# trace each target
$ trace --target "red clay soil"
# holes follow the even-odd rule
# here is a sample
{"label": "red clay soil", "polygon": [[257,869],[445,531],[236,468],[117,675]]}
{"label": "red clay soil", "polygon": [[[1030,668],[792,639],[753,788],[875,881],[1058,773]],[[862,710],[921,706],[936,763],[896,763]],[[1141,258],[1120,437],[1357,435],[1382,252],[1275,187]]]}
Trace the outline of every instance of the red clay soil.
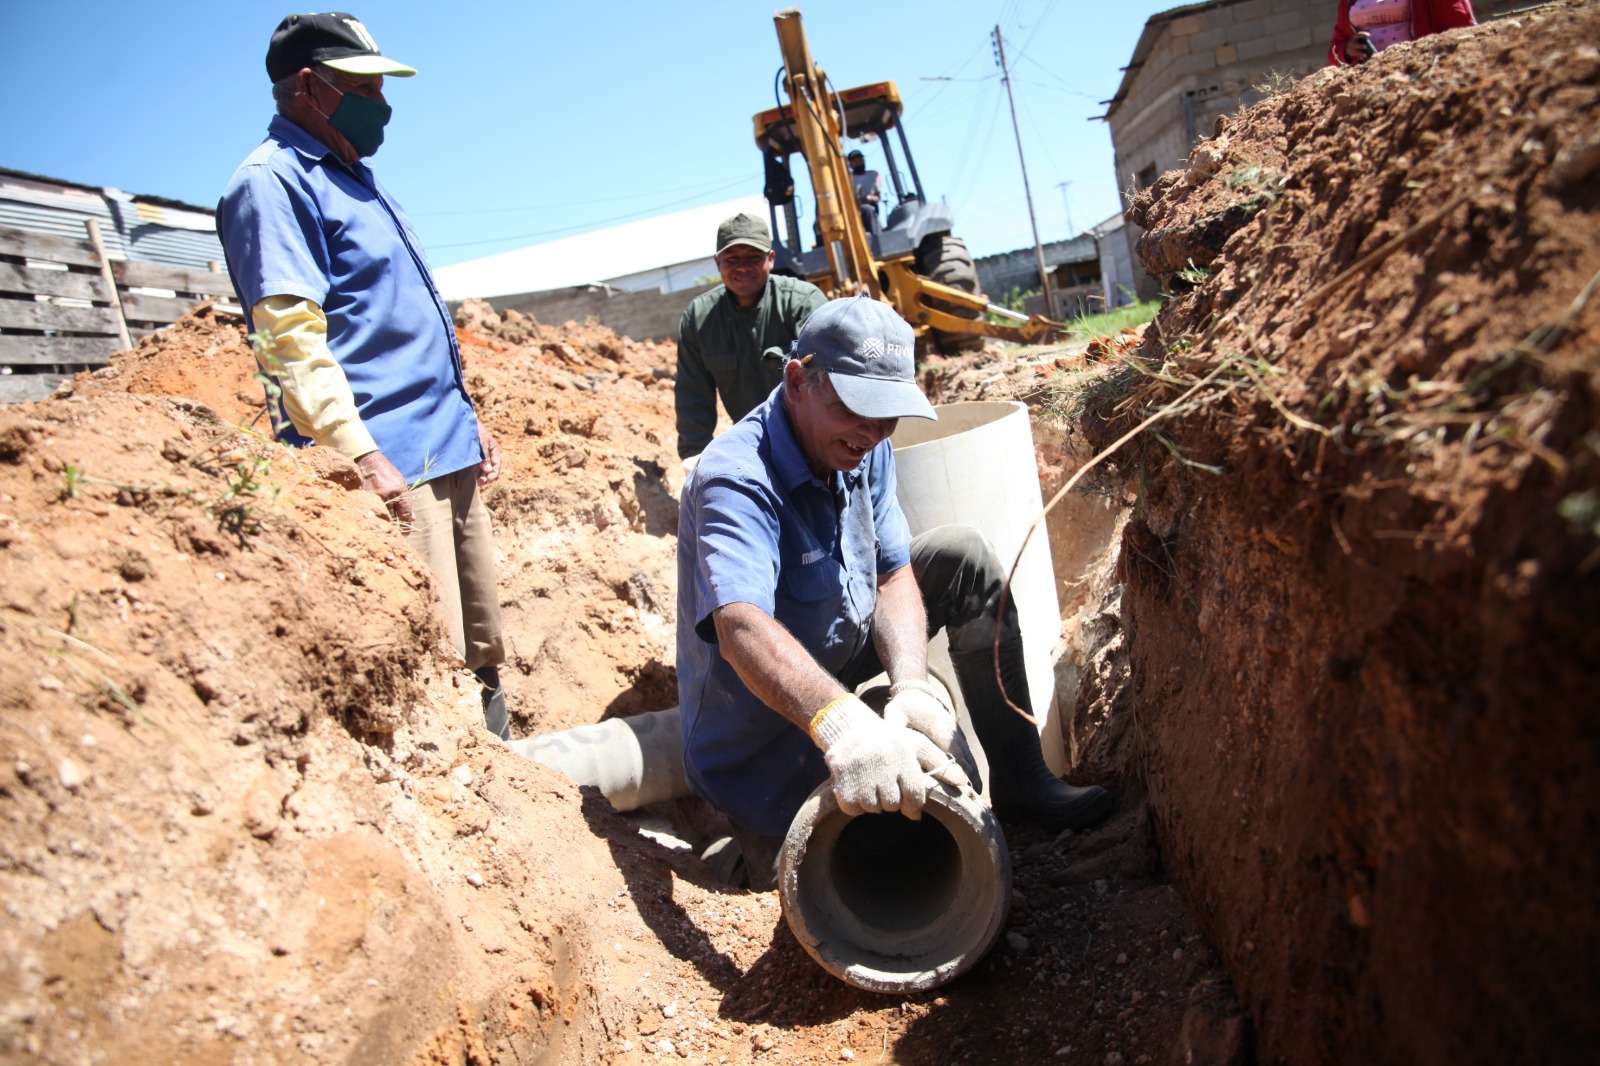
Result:
{"label": "red clay soil", "polygon": [[1174,292],[1130,368],[1092,388],[1094,446],[1103,447],[1145,418],[1161,418],[1112,461],[1139,499],[1122,544],[1123,621],[1131,646],[1132,694],[1159,849],[1252,1013],[1264,1062],[1587,1063],[1600,1043],[1600,750],[1600,433],[1600,4],[1568,3],[1387,51],[1362,68],[1325,71],[1235,117],[1133,205],[1144,261]]}
{"label": "red clay soil", "polygon": [[[4,719],[0,727],[0,873],[11,908],[0,919],[0,1061],[74,1062],[84,1053],[162,1062],[833,1063],[838,1061],[1144,1063],[1236,1053],[1248,1037],[1225,976],[1158,866],[1137,781],[1100,775],[1123,799],[1106,827],[1062,836],[1010,825],[1017,887],[1004,942],[962,980],[931,993],[894,998],[850,989],[818,969],[782,923],[775,896],[721,889],[688,847],[640,835],[650,825],[703,845],[714,821],[689,800],[627,817],[490,740],[479,727],[473,685],[441,642],[429,578],[343,460],[317,449],[294,453],[229,426],[256,418],[259,389],[240,323],[205,307],[101,371],[75,379],[71,397],[0,411],[0,502]],[[516,733],[547,731],[672,704],[676,463],[672,455],[671,350],[574,323],[548,327],[470,303],[459,316],[468,385],[505,452],[505,472],[487,496],[496,518]],[[1035,391],[1056,352],[1025,360],[987,352],[938,363],[944,400]],[[1070,456],[1042,444],[1055,478]],[[168,394],[200,391],[206,405]]]}

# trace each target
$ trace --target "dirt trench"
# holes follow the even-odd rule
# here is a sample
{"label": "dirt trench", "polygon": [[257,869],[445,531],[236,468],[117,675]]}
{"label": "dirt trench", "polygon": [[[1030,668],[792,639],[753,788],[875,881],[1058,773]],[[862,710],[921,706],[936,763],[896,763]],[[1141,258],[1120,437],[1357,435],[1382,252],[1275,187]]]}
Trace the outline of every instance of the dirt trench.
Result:
{"label": "dirt trench", "polygon": [[[717,821],[688,800],[627,816],[488,739],[478,727],[475,689],[442,641],[429,578],[343,460],[317,449],[293,453],[260,438],[259,391],[241,323],[205,307],[49,402],[0,411],[0,565],[5,716],[0,722],[0,882],[11,905],[0,922],[0,1061],[547,1063],[950,1061],[1168,1062],[1183,1047],[1238,1046],[1242,1022],[1221,969],[1157,864],[1136,780],[1107,827],[1074,835],[1008,826],[1017,874],[1006,941],[962,981],[935,993],[893,998],[846,988],[818,968],[784,927],[774,895],[724,890],[695,856]],[[672,705],[676,465],[671,452],[671,348],[579,324],[544,325],[469,304],[458,324],[469,388],[504,449],[505,474],[490,491],[510,655],[505,675],[519,735]],[[993,351],[929,363],[929,386],[941,400],[1032,394],[1061,354]],[[1073,443],[1041,425],[1040,462],[1058,482],[1074,461]],[[1116,513],[1097,497],[1095,542],[1102,550]]]}

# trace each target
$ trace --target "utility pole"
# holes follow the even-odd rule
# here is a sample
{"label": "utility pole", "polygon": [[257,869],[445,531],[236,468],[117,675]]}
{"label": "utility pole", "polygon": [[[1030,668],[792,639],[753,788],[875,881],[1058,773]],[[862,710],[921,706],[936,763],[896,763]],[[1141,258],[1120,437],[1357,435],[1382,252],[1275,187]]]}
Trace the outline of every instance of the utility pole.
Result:
{"label": "utility pole", "polygon": [[995,25],[993,35],[997,59],[1002,72],[1002,80],[1007,93],[1019,155],[1026,199],[1034,240],[1037,267],[1045,303],[1046,316],[1054,320],[1057,316],[1054,294],[1050,282],[1034,211],[1020,132],[1000,27]]}
{"label": "utility pole", "polygon": [[1068,194],[1068,186],[1073,183],[1070,179],[1056,184],[1062,191],[1064,211],[1066,219],[1068,240],[1075,235]]}

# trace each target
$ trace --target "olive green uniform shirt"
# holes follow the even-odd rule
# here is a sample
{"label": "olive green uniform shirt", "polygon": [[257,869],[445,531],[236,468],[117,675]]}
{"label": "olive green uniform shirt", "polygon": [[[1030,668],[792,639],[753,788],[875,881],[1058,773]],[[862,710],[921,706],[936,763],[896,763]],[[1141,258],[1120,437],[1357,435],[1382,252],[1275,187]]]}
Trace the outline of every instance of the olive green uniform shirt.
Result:
{"label": "olive green uniform shirt", "polygon": [[677,446],[680,459],[698,455],[710,443],[717,418],[716,403],[718,396],[732,421],[737,421],[760,404],[783,379],[783,364],[805,318],[827,301],[821,290],[807,281],[773,274],[756,306],[740,309],[721,284],[701,295],[688,306],[680,322],[675,387]]}

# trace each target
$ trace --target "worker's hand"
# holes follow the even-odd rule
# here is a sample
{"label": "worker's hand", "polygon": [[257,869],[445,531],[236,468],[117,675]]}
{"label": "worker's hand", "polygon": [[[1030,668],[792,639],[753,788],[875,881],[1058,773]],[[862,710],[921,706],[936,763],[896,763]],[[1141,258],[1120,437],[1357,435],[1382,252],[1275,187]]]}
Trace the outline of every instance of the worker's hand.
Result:
{"label": "worker's hand", "polygon": [[956,715],[936,696],[936,691],[928,681],[916,679],[897,682],[890,689],[891,697],[884,709],[883,717],[887,722],[911,728],[934,742],[941,752],[951,753],[957,726]]}
{"label": "worker's hand", "polygon": [[843,695],[823,709],[813,720],[811,734],[823,752],[832,777],[834,793],[840,809],[849,816],[895,810],[915,820],[920,818],[930,780],[923,763],[938,766],[948,760],[931,741],[906,727],[886,722],[853,695]]}
{"label": "worker's hand", "polygon": [[480,420],[477,428],[484,457],[480,463],[476,483],[481,486],[494,482],[498,478],[500,471],[500,453],[496,439]]}
{"label": "worker's hand", "polygon": [[414,514],[405,478],[391,462],[379,451],[373,451],[357,458],[356,463],[361,475],[361,487],[377,495],[385,502],[396,521],[407,524],[414,522]]}
{"label": "worker's hand", "polygon": [[1367,31],[1359,31],[1346,43],[1344,51],[1346,60],[1353,64],[1360,64],[1371,58],[1377,52]]}

